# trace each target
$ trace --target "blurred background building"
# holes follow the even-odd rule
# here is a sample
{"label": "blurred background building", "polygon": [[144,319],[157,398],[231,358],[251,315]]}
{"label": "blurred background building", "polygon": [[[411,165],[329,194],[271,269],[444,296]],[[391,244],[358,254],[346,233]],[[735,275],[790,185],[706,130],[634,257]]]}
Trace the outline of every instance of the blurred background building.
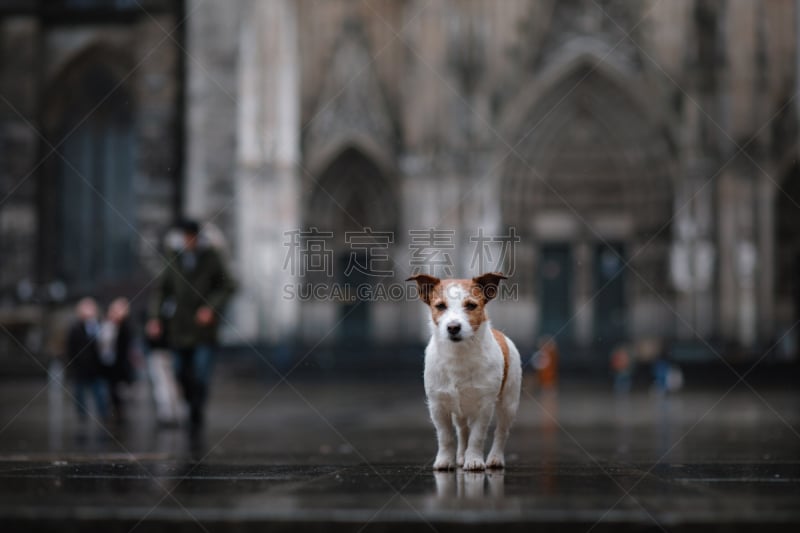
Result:
{"label": "blurred background building", "polygon": [[[31,367],[18,341],[43,358],[58,351],[59,316],[79,297],[90,293],[104,300],[123,293],[141,306],[162,263],[160,242],[169,225],[183,213],[214,224],[227,237],[231,264],[241,288],[227,318],[226,343],[234,345],[330,347],[319,356],[330,363],[357,355],[334,347],[353,339],[361,346],[422,344],[427,334],[419,302],[288,298],[287,287],[322,279],[290,269],[291,233],[312,229],[333,234],[322,243],[334,283],[399,284],[420,265],[415,231],[451,231],[451,246],[435,257],[447,257],[453,275],[477,275],[475,235],[519,237],[494,266],[513,273],[514,296],[492,306],[492,317],[528,354],[542,334],[557,335],[564,366],[607,366],[609,348],[622,341],[685,359],[749,358],[778,342],[776,356],[791,356],[800,298],[800,168],[798,162],[800,6],[796,0],[502,0],[1,0],[0,7],[0,366],[5,372]],[[344,234],[365,229],[391,234],[380,253],[391,258],[386,277],[347,271],[350,262],[370,259]],[[394,364],[391,350],[374,350],[373,355]]]}

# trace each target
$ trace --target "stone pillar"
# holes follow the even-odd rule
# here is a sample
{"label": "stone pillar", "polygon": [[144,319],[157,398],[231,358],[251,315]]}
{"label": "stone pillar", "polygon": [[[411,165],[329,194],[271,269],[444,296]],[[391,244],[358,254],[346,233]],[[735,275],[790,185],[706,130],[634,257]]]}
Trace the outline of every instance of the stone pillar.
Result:
{"label": "stone pillar", "polygon": [[169,40],[159,47],[158,53],[151,53],[165,37],[164,32],[172,30],[177,22],[173,14],[158,14],[155,18],[143,17],[136,27],[137,45],[134,55],[134,64],[141,64],[131,86],[137,103],[135,180],[136,186],[136,222],[139,233],[149,242],[140,242],[138,255],[152,273],[159,272],[163,265],[159,240],[165,230],[173,221],[179,185],[178,180],[180,172],[179,161],[181,148],[176,133],[180,118],[179,97],[180,85],[177,81],[179,77],[180,49]]}
{"label": "stone pillar", "polygon": [[0,269],[0,291],[13,291],[21,281],[26,285],[35,283],[37,249],[35,245],[38,230],[37,205],[37,178],[30,173],[35,171],[40,140],[35,128],[41,128],[37,123],[39,96],[39,73],[35,66],[40,64],[40,28],[38,19],[33,16],[8,17],[0,22],[0,48],[3,52],[0,64],[0,92],[5,100],[0,100],[0,141],[4,152],[0,162],[0,255],[3,265]]}
{"label": "stone pillar", "polygon": [[[37,305],[19,305],[17,298],[28,304],[35,294],[37,278],[37,236],[39,232],[39,212],[37,204],[38,174],[35,175],[41,141],[36,130],[42,128],[37,122],[40,99],[41,32],[39,20],[34,16],[20,16],[0,19],[0,93],[4,97],[0,101],[0,144],[2,151],[0,158],[0,273],[0,322],[5,326],[16,323],[20,329],[9,335],[0,329],[0,366],[6,375],[18,373],[39,373],[42,366],[47,364],[46,358],[57,354],[46,345],[43,350],[40,343],[45,331]],[[38,354],[37,361],[32,360],[26,351]],[[20,347],[19,342],[25,342],[25,348]]]}
{"label": "stone pillar", "polygon": [[237,62],[239,26],[244,18],[241,13],[245,0],[231,0],[224,2],[204,2],[200,0],[187,0],[186,45],[190,56],[186,58],[186,143],[183,197],[183,211],[190,216],[214,222],[230,239],[233,234],[233,221],[236,209],[232,204],[234,199],[234,173],[236,158],[237,74]]}
{"label": "stone pillar", "polygon": [[298,43],[296,6],[292,0],[250,1],[244,4],[239,50],[239,82],[237,124],[236,203],[237,229],[236,263],[241,287],[234,306],[238,333],[245,339],[278,342],[293,334],[297,328],[299,306],[297,301],[284,298],[284,286],[295,282],[295,274],[283,268],[288,249],[284,232],[299,229],[299,193],[298,180],[300,149],[300,107]]}
{"label": "stone pillar", "polygon": [[[456,218],[449,215],[439,180],[435,179],[436,173],[432,160],[427,154],[417,153],[407,153],[400,160],[401,180],[400,197],[403,207],[399,228],[403,234],[396,236],[399,254],[394,258],[397,263],[398,280],[402,280],[406,269],[410,274],[421,267],[422,260],[411,248],[411,240],[408,230],[426,230],[432,228],[443,230],[456,230],[455,223]],[[414,299],[405,303],[405,312],[406,320],[404,326],[409,338],[424,343],[429,336],[427,324],[429,320],[419,302]],[[460,268],[457,243],[454,241],[455,248],[445,250],[452,264],[448,266],[455,276]]]}
{"label": "stone pillar", "polygon": [[[687,100],[682,112],[680,137],[683,178],[676,192],[676,206],[681,209],[676,215],[672,263],[673,278],[679,291],[677,297],[677,336],[685,340],[694,340],[695,335],[706,341],[716,330],[715,301],[715,280],[718,267],[716,194],[719,179],[716,174],[726,159],[719,142],[718,125],[729,121],[733,115],[721,96],[727,90],[732,60],[728,54],[735,48],[727,41],[724,24],[707,24],[711,20],[725,21],[735,26],[741,20],[725,10],[726,5],[718,2],[696,2],[689,42],[684,58],[685,78],[684,84]],[[684,279],[678,280],[677,272],[682,272]],[[739,27],[728,27],[733,31]]]}
{"label": "stone pillar", "polygon": [[678,317],[676,321],[678,338],[692,340],[696,335],[703,339],[708,339],[716,329],[714,310],[714,290],[713,281],[716,270],[717,251],[714,245],[713,231],[714,225],[714,185],[705,183],[715,173],[712,161],[697,154],[691,154],[686,165],[686,176],[676,196],[677,206],[682,207],[675,220],[675,241],[671,260],[673,281],[678,291],[676,310]]}
{"label": "stone pillar", "polygon": [[757,224],[759,253],[758,290],[758,335],[760,339],[771,339],[776,332],[774,324],[775,289],[774,285],[775,269],[775,219],[776,215],[775,204],[775,185],[766,176],[762,176],[757,185]]}
{"label": "stone pillar", "polygon": [[736,181],[729,171],[719,177],[718,184],[718,201],[720,206],[718,223],[720,228],[718,237],[719,255],[718,283],[719,289],[719,308],[720,332],[725,339],[733,339],[737,338],[738,322],[737,311],[739,302],[736,278],[735,257],[735,243],[737,235],[736,212],[737,195],[736,190]]}
{"label": "stone pillar", "polygon": [[735,263],[739,298],[737,339],[742,346],[753,347],[757,339],[758,310],[757,303],[757,273],[762,266],[758,255],[756,226],[757,202],[757,185],[751,177],[743,176],[738,179],[738,195],[736,219],[737,236],[735,252]]}
{"label": "stone pillar", "polygon": [[760,275],[764,268],[764,258],[762,244],[759,240],[758,213],[759,196],[758,185],[750,177],[743,175],[746,170],[740,169],[724,173],[719,183],[719,250],[720,257],[719,294],[721,331],[725,338],[734,339],[743,346],[753,346],[758,336],[760,301],[762,296],[757,293],[763,282]]}
{"label": "stone pillar", "polygon": [[594,302],[592,298],[601,287],[593,287],[593,259],[592,248],[587,241],[579,241],[574,246],[574,271],[575,287],[573,298],[573,311],[575,315],[573,327],[576,343],[581,347],[587,347],[592,344],[593,330],[593,318]]}
{"label": "stone pillar", "polygon": [[755,276],[758,261],[756,245],[750,239],[743,239],[738,244],[736,249],[737,257],[737,272],[739,279],[740,301],[738,312],[738,332],[737,339],[742,346],[753,347],[757,337],[757,301]]}

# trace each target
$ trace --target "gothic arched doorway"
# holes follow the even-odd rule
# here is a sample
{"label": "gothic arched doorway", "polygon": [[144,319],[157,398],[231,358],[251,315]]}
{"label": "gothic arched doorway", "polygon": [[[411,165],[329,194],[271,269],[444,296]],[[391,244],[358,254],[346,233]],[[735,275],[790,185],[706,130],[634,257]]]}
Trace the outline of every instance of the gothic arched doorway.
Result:
{"label": "gothic arched doorway", "polygon": [[71,62],[51,84],[46,124],[49,142],[59,151],[49,159],[45,174],[43,217],[45,221],[44,255],[49,269],[45,276],[62,280],[75,291],[94,291],[99,284],[113,284],[125,280],[134,273],[136,266],[136,212],[134,182],[135,156],[134,113],[132,96],[124,83],[124,71],[120,71],[121,58],[102,47],[91,47]]}
{"label": "gothic arched doorway", "polygon": [[332,274],[327,281],[342,290],[330,298],[336,307],[336,340],[341,344],[360,346],[374,338],[373,296],[375,287],[393,275],[389,250],[395,242],[398,216],[396,196],[391,182],[375,162],[358,149],[350,147],[340,152],[316,179],[305,219],[305,225],[329,236],[332,253]]}
{"label": "gothic arched doorway", "polygon": [[[530,280],[519,279],[522,295],[538,307],[537,322],[532,329],[541,335],[556,335],[563,345],[601,348],[592,352],[604,355],[613,344],[644,335],[670,335],[668,319],[654,315],[653,299],[668,293],[669,224],[673,202],[669,141],[620,81],[587,63],[579,63],[541,94],[517,129],[522,140],[516,151],[523,157],[513,157],[506,166],[500,194],[505,225],[515,227],[522,239],[517,272],[531,272]],[[625,266],[628,260],[638,275],[632,275]],[[638,312],[647,306],[649,313]]]}

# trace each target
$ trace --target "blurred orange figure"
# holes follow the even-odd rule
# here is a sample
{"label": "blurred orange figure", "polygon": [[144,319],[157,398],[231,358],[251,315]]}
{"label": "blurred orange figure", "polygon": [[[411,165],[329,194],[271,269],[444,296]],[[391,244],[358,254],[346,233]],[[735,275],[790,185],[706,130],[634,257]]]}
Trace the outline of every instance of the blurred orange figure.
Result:
{"label": "blurred orange figure", "polygon": [[557,386],[558,378],[558,362],[559,356],[557,344],[554,338],[547,336],[540,340],[539,349],[534,359],[534,365],[539,385],[543,388],[552,388]]}
{"label": "blurred orange figure", "polygon": [[610,365],[612,373],[614,377],[614,388],[617,393],[626,393],[630,391],[632,383],[632,378],[634,365],[633,360],[626,345],[618,345],[613,351],[610,357]]}

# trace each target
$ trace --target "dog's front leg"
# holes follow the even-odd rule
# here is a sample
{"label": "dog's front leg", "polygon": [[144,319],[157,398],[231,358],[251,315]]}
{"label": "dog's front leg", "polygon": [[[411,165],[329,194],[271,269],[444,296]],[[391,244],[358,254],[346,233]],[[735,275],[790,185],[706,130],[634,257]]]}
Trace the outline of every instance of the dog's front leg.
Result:
{"label": "dog's front leg", "polygon": [[458,467],[463,467],[465,458],[465,454],[469,437],[469,426],[466,417],[459,416],[454,418],[457,429],[458,443],[456,461]]}
{"label": "dog's front leg", "polygon": [[455,468],[456,439],[450,411],[437,403],[439,402],[431,402],[430,410],[432,420],[436,429],[438,442],[438,452],[433,465],[434,470],[449,470]]}
{"label": "dog's front leg", "polygon": [[485,465],[483,453],[485,440],[492,414],[492,406],[490,405],[480,410],[476,417],[470,421],[469,433],[469,437],[463,466],[464,470],[485,470]]}

